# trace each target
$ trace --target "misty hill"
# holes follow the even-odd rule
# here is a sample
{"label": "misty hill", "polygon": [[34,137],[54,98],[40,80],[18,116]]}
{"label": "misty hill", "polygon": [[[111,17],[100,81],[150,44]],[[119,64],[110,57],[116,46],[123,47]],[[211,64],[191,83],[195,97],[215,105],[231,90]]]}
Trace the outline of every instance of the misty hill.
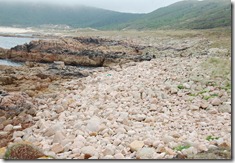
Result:
{"label": "misty hill", "polygon": [[137,18],[142,14],[133,14],[116,12],[97,8],[82,6],[62,6],[49,4],[29,3],[4,2],[3,2],[0,2],[0,26],[15,26],[15,25],[24,27],[33,26],[38,26],[46,24],[55,24],[53,25],[59,24],[68,25],[72,27],[86,27],[99,28],[112,25],[114,26],[118,24],[128,22]]}
{"label": "misty hill", "polygon": [[149,28],[147,29],[160,28],[174,28],[201,29],[205,29],[218,27],[231,26],[231,0],[206,0],[202,1],[194,0],[187,0],[178,2],[166,7],[161,8],[150,13],[146,15],[135,21],[119,26],[124,29],[125,27],[130,28],[144,29]]}
{"label": "misty hill", "polygon": [[25,27],[32,26],[38,26],[46,24],[52,24],[56,25],[61,24],[68,25],[72,27],[80,27],[78,28],[89,27],[99,29],[155,29],[160,28],[164,29],[168,28],[172,29],[205,29],[218,27],[231,26],[231,0],[185,0],[173,4],[169,6],[158,9],[148,14],[135,14],[115,12],[113,11],[90,7],[80,6],[68,7],[70,6],[61,6],[45,4],[20,3],[0,2],[0,26],[10,26],[17,25]]}

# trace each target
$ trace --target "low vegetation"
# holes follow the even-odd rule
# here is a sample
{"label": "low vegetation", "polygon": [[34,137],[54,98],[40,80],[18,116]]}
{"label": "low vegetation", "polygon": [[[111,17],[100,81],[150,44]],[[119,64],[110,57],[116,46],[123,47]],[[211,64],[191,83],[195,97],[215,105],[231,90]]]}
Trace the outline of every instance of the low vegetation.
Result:
{"label": "low vegetation", "polygon": [[206,140],[210,141],[214,140],[218,140],[219,138],[220,137],[215,137],[210,135],[210,136],[207,137]]}
{"label": "low vegetation", "polygon": [[35,159],[45,156],[37,147],[35,147],[32,145],[25,143],[17,143],[15,144],[14,144],[7,148],[4,158],[4,159],[8,159],[13,160],[11,159],[28,160]]}
{"label": "low vegetation", "polygon": [[183,151],[181,150],[186,149],[190,148],[190,145],[181,145],[174,148],[175,151]]}
{"label": "low vegetation", "polygon": [[[223,89],[227,90],[231,90],[231,58],[226,58],[214,57],[210,57],[212,58],[208,58],[202,65],[203,70],[210,76],[210,78],[214,80],[216,82],[213,84]],[[218,83],[216,79],[219,79],[217,78],[222,79],[222,82]]]}

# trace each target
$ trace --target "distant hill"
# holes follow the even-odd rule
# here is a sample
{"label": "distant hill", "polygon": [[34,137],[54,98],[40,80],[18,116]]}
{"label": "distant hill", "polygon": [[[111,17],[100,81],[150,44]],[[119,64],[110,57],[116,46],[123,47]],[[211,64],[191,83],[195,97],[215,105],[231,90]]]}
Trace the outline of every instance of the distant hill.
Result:
{"label": "distant hill", "polygon": [[0,26],[23,26],[21,27],[38,26],[48,24],[54,24],[67,25],[73,27],[77,27],[82,28],[84,27],[99,28],[107,26],[114,26],[118,24],[128,22],[138,18],[142,14],[135,14],[115,12],[113,11],[96,8],[83,6],[64,6],[34,3],[25,3],[9,2],[11,1],[5,2],[0,2]]}
{"label": "distant hill", "polygon": [[173,4],[169,6],[158,9],[148,14],[135,14],[115,12],[113,11],[90,7],[80,6],[68,7],[70,6],[61,6],[45,4],[40,4],[8,2],[0,2],[0,26],[14,26],[16,25],[24,27],[35,26],[39,26],[47,24],[62,25],[67,25],[76,28],[82,28],[89,27],[99,29],[171,29],[206,29],[218,27],[231,26],[231,0],[185,0]]}
{"label": "distant hill", "polygon": [[201,1],[197,0],[184,0],[186,1],[181,1],[173,4],[169,6],[158,9],[148,14],[143,16],[137,20],[121,25],[120,28],[148,29],[163,28],[172,28],[176,29],[180,28],[195,29],[205,29],[218,27],[231,26],[231,0],[205,0]]}

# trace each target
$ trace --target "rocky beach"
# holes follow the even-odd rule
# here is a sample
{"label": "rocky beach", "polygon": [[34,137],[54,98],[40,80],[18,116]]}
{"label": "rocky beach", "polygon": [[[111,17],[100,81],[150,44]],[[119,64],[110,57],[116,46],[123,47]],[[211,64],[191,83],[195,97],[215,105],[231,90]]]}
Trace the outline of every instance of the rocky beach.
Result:
{"label": "rocky beach", "polygon": [[77,159],[231,159],[231,48],[229,35],[220,31],[158,31],[154,32],[150,31],[142,32],[138,31],[106,32],[93,31],[82,36],[78,33],[61,33],[62,37],[54,37],[49,39],[32,41],[26,44],[17,46],[10,49],[0,49],[0,59],[9,59],[13,61],[22,61],[24,65],[16,67],[0,65],[0,158],[3,158],[7,148],[15,143],[28,143],[40,149],[45,156],[40,155],[36,158]]}

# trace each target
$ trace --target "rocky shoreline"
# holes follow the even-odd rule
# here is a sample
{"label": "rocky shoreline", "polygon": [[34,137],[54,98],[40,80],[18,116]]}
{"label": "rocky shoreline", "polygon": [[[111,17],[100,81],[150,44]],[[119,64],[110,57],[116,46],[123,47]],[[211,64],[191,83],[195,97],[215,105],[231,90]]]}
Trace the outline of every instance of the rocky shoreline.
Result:
{"label": "rocky shoreline", "polygon": [[0,58],[7,58],[14,61],[26,61],[48,63],[52,63],[55,61],[63,61],[66,65],[81,66],[91,66],[96,67],[109,66],[113,64],[125,63],[131,61],[140,61],[151,60],[152,56],[145,54],[141,51],[144,47],[137,46],[129,44],[124,42],[106,39],[99,38],[81,37],[68,38],[64,37],[65,38],[57,38],[44,40],[32,41],[28,44],[20,45],[16,46],[5,52],[0,56]]}
{"label": "rocky shoreline", "polygon": [[[19,142],[30,142],[41,149],[47,155],[59,159],[177,159],[204,158],[198,155],[213,151],[217,152],[213,159],[231,159],[231,85],[228,84],[232,81],[229,74],[214,76],[212,66],[217,67],[223,58],[215,58],[209,53],[227,53],[219,50],[212,52],[207,48],[208,44],[202,44],[201,40],[207,41],[203,39],[194,40],[180,44],[153,45],[149,47],[143,44],[137,45],[124,42],[100,38],[94,39],[84,37],[64,38],[47,41],[35,41],[25,45],[15,47],[6,53],[1,53],[1,57],[19,61],[27,61],[23,67],[0,66],[0,118],[1,122],[0,131],[0,151],[4,151],[6,146]],[[68,65],[80,65],[99,66],[87,69]],[[53,64],[43,64],[34,62],[48,62]],[[210,70],[203,66],[209,64]],[[165,56],[166,52],[174,56]],[[64,59],[55,58],[62,55]],[[86,54],[83,49],[87,49]]]}

